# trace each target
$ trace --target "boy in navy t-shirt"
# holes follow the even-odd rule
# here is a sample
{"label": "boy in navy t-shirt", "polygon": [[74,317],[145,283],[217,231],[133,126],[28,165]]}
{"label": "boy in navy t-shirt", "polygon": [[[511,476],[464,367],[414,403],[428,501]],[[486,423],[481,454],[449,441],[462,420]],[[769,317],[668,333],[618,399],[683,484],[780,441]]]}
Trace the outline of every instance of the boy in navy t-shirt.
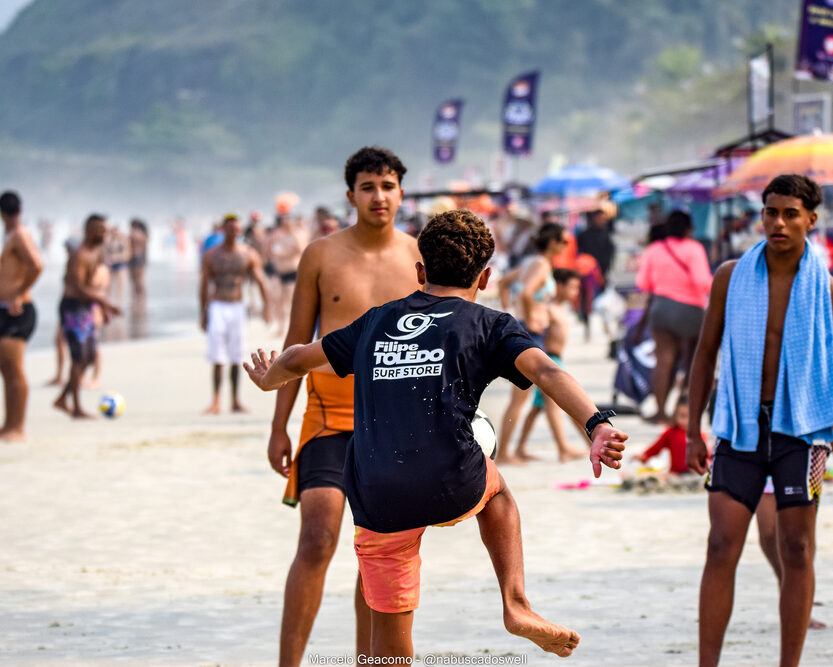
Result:
{"label": "boy in navy t-shirt", "polygon": [[355,374],[355,426],[345,462],[345,487],[356,527],[355,545],[365,599],[372,610],[371,648],[373,656],[412,656],[411,629],[419,594],[419,547],[422,534],[428,525],[450,525],[475,515],[500,583],[506,629],[560,656],[569,656],[581,638],[575,631],[550,623],[531,611],[524,593],[520,524],[516,504],[492,460],[484,456],[472,433],[471,422],[483,391],[492,380],[501,376],[526,389],[534,382],[575,420],[587,424],[592,442],[590,457],[597,478],[603,464],[618,469],[627,436],[611,426],[574,379],[543,353],[513,316],[475,304],[476,293],[487,285],[491,270],[485,267],[494,250],[494,241],[482,220],[468,211],[451,211],[431,218],[417,241],[425,263],[416,263],[418,279],[426,290],[372,309],[348,326],[310,344],[292,346],[279,356],[259,350],[245,367],[252,380],[263,390],[271,390],[327,362],[341,375]]}

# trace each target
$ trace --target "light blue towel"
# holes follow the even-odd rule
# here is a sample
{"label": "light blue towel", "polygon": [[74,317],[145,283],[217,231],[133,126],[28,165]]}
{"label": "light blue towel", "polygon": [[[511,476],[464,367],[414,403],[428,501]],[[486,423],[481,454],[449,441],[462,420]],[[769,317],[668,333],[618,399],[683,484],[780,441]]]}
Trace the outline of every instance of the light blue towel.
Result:
{"label": "light blue towel", "polygon": [[[800,438],[811,444],[833,440],[833,316],[831,310],[830,277],[822,261],[812,249],[808,240],[793,283],[785,319],[773,412],[772,431]],[[745,253],[734,268],[728,289],[713,429],[714,434],[729,441],[735,450],[755,451],[759,435],[758,424],[765,336],[769,301],[768,274],[764,251],[767,241],[761,241]]]}

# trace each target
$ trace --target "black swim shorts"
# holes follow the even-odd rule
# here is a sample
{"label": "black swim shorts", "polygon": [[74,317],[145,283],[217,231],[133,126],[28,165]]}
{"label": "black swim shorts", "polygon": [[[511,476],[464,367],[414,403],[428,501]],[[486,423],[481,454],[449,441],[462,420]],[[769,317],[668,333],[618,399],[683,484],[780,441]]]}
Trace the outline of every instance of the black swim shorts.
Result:
{"label": "black swim shorts", "polygon": [[302,447],[298,456],[298,496],[306,489],[327,487],[336,488],[345,494],[343,471],[347,445],[353,434],[349,431],[311,439]]}
{"label": "black swim shorts", "polygon": [[278,277],[282,285],[283,284],[289,284],[293,283],[297,281],[297,271],[291,271],[284,273],[278,273]]}
{"label": "black swim shorts", "polygon": [[36,324],[36,312],[33,303],[24,303],[22,314],[16,315],[11,315],[7,306],[0,306],[0,338],[6,337],[19,339],[28,341],[34,331]]}
{"label": "black swim shorts", "polygon": [[771,431],[772,403],[762,404],[759,416],[759,428],[760,434],[757,450],[750,452],[733,450],[729,441],[719,438],[714,450],[712,463],[706,480],[706,488],[710,491],[722,491],[743,504],[754,513],[766,483],[767,476],[772,476],[778,509],[817,504],[820,497],[825,465],[830,448],[824,445],[811,445],[800,439]]}

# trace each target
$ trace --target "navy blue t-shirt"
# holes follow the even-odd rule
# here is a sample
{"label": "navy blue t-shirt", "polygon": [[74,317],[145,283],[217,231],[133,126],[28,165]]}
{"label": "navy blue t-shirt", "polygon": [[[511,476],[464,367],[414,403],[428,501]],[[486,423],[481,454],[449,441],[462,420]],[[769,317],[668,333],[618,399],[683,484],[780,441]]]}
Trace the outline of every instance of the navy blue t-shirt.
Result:
{"label": "navy blue t-shirt", "polygon": [[521,324],[507,313],[496,311],[457,297],[438,297],[420,292],[371,310],[348,326],[322,338],[323,350],[338,376],[355,374],[354,433],[345,458],[344,481],[355,524],[383,534],[451,521],[471,510],[480,500],[485,490],[486,472],[484,455],[473,437],[470,423],[486,385],[500,375],[524,389],[532,384],[513,365],[519,353],[535,345]]}

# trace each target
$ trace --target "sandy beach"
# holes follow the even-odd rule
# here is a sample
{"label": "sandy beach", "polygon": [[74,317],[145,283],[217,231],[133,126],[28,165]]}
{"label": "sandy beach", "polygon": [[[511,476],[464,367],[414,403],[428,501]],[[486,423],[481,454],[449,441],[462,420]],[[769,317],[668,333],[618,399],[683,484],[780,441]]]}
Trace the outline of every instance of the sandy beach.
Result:
{"label": "sandy beach", "polygon": [[[204,340],[197,330],[184,337],[105,345],[102,386],[124,394],[128,408],[120,419],[77,422],[50,407],[57,390],[42,386],[55,370],[52,350],[35,350],[26,357],[31,387],[27,444],[0,444],[0,470],[4,498],[0,510],[0,662],[12,665],[274,665],[285,575],[295,548],[300,513],[281,504],[284,482],[268,467],[265,452],[274,399],[246,381],[241,395],[251,414],[203,416],[210,392]],[[587,460],[558,465],[543,418],[534,430],[532,448],[542,461],[502,471],[519,504],[523,525],[528,595],[539,614],[580,631],[582,643],[566,665],[691,665],[696,663],[697,597],[708,523],[705,492],[644,494],[617,490],[618,473],[605,471],[602,484],[578,490],[556,490],[555,482],[576,482],[592,477]],[[460,664],[470,658],[484,665],[503,656],[516,664],[543,665],[559,660],[503,630],[497,582],[473,520],[452,528],[430,529],[423,540],[422,598],[413,629],[417,657],[425,664]],[[757,544],[757,532],[753,526],[739,570],[734,614],[726,637],[723,664],[755,667],[778,664],[777,583]],[[323,603],[308,648],[308,664],[348,658],[354,649],[352,599],[356,567],[348,512],[327,581]],[[603,359],[607,341],[599,331],[588,344],[575,335],[564,358],[567,366],[597,402],[609,402],[614,363]],[[827,483],[818,521],[817,590],[815,616],[833,626],[833,486]],[[808,632],[802,665],[833,665],[833,629]],[[631,453],[645,449],[661,431],[630,416],[615,422],[631,434]],[[510,389],[502,380],[488,389],[481,407],[498,422]],[[249,330],[252,344],[277,344],[257,322]],[[85,391],[85,406],[94,409],[100,391]],[[300,399],[291,426],[297,435],[304,400]]]}

